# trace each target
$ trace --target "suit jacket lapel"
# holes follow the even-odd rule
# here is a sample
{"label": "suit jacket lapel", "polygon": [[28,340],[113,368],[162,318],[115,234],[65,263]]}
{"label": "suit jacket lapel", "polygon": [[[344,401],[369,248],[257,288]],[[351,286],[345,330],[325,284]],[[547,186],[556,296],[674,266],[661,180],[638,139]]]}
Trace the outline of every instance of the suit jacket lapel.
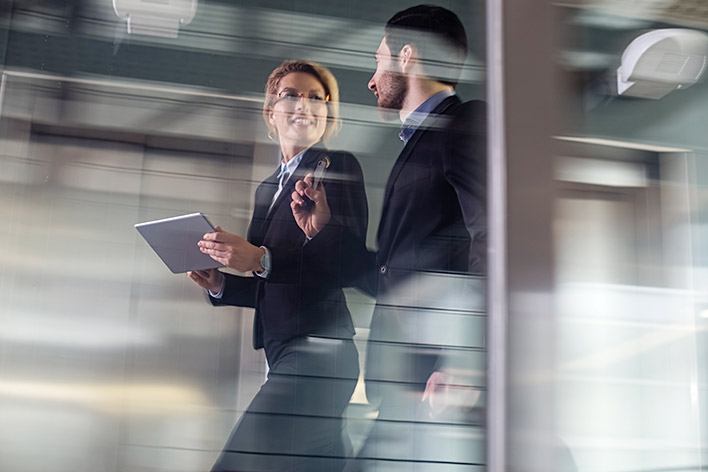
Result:
{"label": "suit jacket lapel", "polygon": [[442,101],[426,118],[416,130],[408,141],[399,155],[392,169],[389,177],[387,181],[380,222],[377,232],[377,239],[380,251],[384,248],[382,237],[388,210],[395,181],[396,181],[405,164],[413,152],[417,143],[429,128],[436,125],[435,120],[437,115],[444,114],[451,106],[461,102],[455,94]]}
{"label": "suit jacket lapel", "polygon": [[264,227],[268,214],[268,210],[278,187],[278,175],[280,169],[276,169],[274,173],[263,181],[258,187],[255,193],[254,211],[247,235],[247,239],[252,242],[258,242],[262,240],[264,232]]}
{"label": "suit jacket lapel", "polygon": [[[300,163],[283,187],[281,192],[270,208],[266,207],[266,212],[265,219],[262,231],[263,236],[266,233],[275,213],[284,202],[288,202],[288,207],[295,184],[295,183],[305,175],[308,170],[313,170],[316,162],[326,151],[320,148],[310,148],[304,154]],[[278,181],[276,171],[275,186],[277,192]],[[275,192],[273,192],[268,204],[269,206]]]}

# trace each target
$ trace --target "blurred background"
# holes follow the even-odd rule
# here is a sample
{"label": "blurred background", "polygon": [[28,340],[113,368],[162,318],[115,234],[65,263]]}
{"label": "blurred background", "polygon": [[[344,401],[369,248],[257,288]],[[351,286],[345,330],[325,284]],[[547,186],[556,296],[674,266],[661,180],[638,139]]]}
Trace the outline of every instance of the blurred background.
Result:
{"label": "blurred background", "polygon": [[[328,66],[339,79],[344,127],[329,147],[353,152],[363,165],[370,208],[369,243],[373,247],[386,179],[400,148],[397,122],[382,122],[366,85],[375,67],[373,56],[388,18],[413,2],[345,1],[109,0],[6,0],[0,4],[0,470],[4,472],[57,471],[208,471],[237,419],[265,378],[265,357],[251,348],[251,309],[213,308],[187,276],[172,275],[133,229],[134,223],[198,211],[232,232],[246,233],[255,186],[277,166],[260,113],[266,75],[285,58],[309,58]],[[382,460],[380,470],[463,471],[487,469],[487,426],[502,429],[509,469],[599,472],[708,471],[708,83],[702,78],[706,54],[701,42],[708,29],[708,4],[703,0],[570,0],[519,7],[521,0],[432,1],[455,11],[467,27],[471,49],[458,92],[464,98],[504,104],[508,164],[499,193],[510,197],[502,208],[509,246],[492,246],[507,255],[506,309],[488,311],[509,324],[502,343],[490,346],[485,311],[460,313],[463,342],[454,348],[468,351],[480,396],[465,421],[449,423],[450,446],[436,455]],[[671,82],[682,69],[667,49],[654,69],[668,73],[658,78],[631,72],[629,45],[642,34],[667,28],[698,34],[686,40],[699,66],[693,81]],[[487,52],[500,37],[486,24],[489,9],[505,4],[504,26],[522,25],[507,36],[502,60],[509,63],[500,95],[489,93]],[[377,412],[358,387],[346,416],[355,448],[361,444]],[[354,315],[362,366],[373,300],[353,291],[347,295]],[[486,415],[486,378],[504,377],[509,398],[498,397],[506,416]],[[617,69],[632,85],[620,95]],[[492,145],[491,164],[507,158]],[[495,370],[492,356],[503,356],[505,369]],[[132,12],[130,33],[125,12]]]}

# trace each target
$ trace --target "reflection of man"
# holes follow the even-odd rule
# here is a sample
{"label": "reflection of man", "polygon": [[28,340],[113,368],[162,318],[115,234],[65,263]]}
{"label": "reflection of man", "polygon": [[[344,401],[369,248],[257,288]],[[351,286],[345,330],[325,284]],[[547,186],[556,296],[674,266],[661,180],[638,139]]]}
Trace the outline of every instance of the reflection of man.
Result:
{"label": "reflection of man", "polygon": [[[343,263],[353,278],[369,269],[368,286],[377,299],[372,321],[367,351],[366,374],[367,395],[372,402],[379,402],[379,417],[359,457],[422,460],[420,446],[432,438],[416,434],[422,419],[429,421],[434,406],[451,381],[449,366],[454,365],[469,369],[469,356],[457,364],[450,353],[470,353],[464,348],[474,344],[466,335],[474,329],[474,311],[484,309],[480,277],[485,271],[485,106],[479,101],[462,103],[453,91],[467,51],[466,31],[455,14],[441,7],[421,5],[397,13],[387,23],[384,36],[376,52],[377,69],[367,86],[376,95],[379,108],[397,111],[403,124],[399,135],[404,145],[388,179],[377,237],[378,252],[362,250]],[[297,183],[291,206],[299,225],[311,240],[311,250],[316,251],[318,238],[326,237],[330,216],[324,187],[313,189],[309,178]],[[303,200],[305,195],[315,202],[314,209],[307,210]],[[441,346],[456,346],[441,352]],[[424,409],[421,398],[430,404]]]}

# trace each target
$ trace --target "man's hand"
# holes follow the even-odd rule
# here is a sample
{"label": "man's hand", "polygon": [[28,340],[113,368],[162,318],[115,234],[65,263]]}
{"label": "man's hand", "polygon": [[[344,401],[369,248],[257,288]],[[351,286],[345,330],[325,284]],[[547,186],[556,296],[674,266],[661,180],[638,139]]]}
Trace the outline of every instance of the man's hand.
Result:
{"label": "man's hand", "polygon": [[425,390],[421,402],[427,402],[430,410],[430,416],[434,418],[444,411],[449,404],[450,386],[450,380],[447,374],[440,371],[436,371],[432,373],[427,381]]}
{"label": "man's hand", "polygon": [[216,227],[214,232],[206,233],[198,243],[201,252],[207,254],[216,261],[226,266],[241,272],[257,272],[263,270],[260,260],[265,251],[261,248],[253,245],[240,236],[224,231],[220,227]]}
{"label": "man's hand", "polygon": [[426,384],[426,388],[421,401],[427,403],[429,417],[434,418],[449,417],[476,406],[480,400],[481,392],[479,388],[474,386],[477,375],[474,371],[467,369],[455,369],[447,368],[443,371],[436,371],[431,374]]}
{"label": "man's hand", "polygon": [[[312,188],[313,180],[313,174],[307,174],[303,180],[299,180],[295,185],[295,190],[292,194],[291,209],[296,222],[305,235],[310,239],[317,235],[327,224],[331,218],[331,213],[328,204],[324,185],[320,183],[317,190]],[[305,198],[309,198],[313,203],[308,209]]]}
{"label": "man's hand", "polygon": [[215,269],[209,269],[207,270],[199,270],[187,272],[188,277],[198,285],[203,288],[215,293],[219,292],[222,287],[224,281],[224,277],[222,273]]}

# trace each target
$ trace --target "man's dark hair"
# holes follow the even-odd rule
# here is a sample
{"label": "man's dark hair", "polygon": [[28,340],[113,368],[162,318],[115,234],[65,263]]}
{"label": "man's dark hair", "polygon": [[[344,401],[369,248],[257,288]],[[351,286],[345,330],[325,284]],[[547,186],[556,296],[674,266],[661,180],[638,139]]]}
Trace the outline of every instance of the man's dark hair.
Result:
{"label": "man's dark hair", "polygon": [[468,48],[465,28],[455,13],[442,7],[429,5],[418,5],[399,12],[392,16],[388,21],[385,27],[385,38],[392,55],[397,56],[403,46],[410,44],[417,49],[424,63],[423,67],[431,78],[450,85],[456,85],[462,66],[466,57]]}

